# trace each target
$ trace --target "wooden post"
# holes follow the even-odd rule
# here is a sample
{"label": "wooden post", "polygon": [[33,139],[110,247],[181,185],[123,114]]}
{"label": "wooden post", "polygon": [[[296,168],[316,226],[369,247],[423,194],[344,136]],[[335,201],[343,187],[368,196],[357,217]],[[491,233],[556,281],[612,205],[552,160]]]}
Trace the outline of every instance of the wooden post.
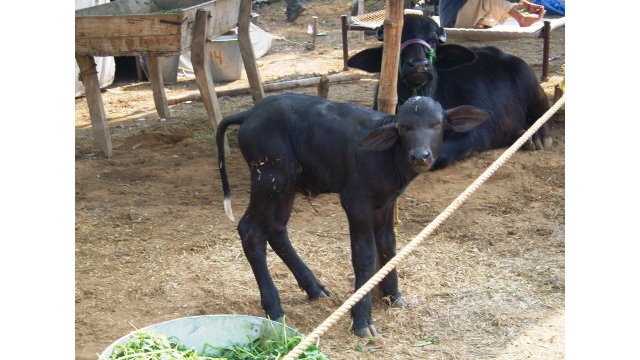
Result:
{"label": "wooden post", "polygon": [[147,56],[147,65],[149,77],[153,92],[153,96],[155,105],[160,118],[169,119],[170,115],[167,103],[161,67],[160,65],[161,61],[159,57],[153,56]]}
{"label": "wooden post", "polygon": [[[364,0],[358,0],[358,5],[357,16],[363,15],[365,13],[364,8]],[[362,32],[358,32],[358,39],[362,42],[364,42],[364,37],[365,33],[363,30]],[[388,2],[388,0],[387,0],[387,4]]]}
{"label": "wooden post", "polygon": [[347,65],[348,57],[348,42],[347,35],[348,37],[347,24],[347,16],[345,15],[341,15],[342,38],[343,50],[343,70],[348,72],[349,68]]}
{"label": "wooden post", "polygon": [[386,0],[386,4],[385,19],[383,24],[384,30],[383,56],[381,70],[378,100],[378,107],[379,111],[389,114],[395,114],[397,103],[397,87],[400,44],[403,24],[403,17],[404,13],[402,0]]}
{"label": "wooden post", "polygon": [[[218,124],[222,119],[222,114],[213,83],[210,65],[210,60],[207,47],[208,19],[211,13],[207,10],[199,9],[196,14],[196,18],[193,31],[193,38],[191,48],[191,59],[197,84],[201,94],[203,102],[211,123],[214,133],[216,133]],[[225,156],[229,154],[229,146],[225,135],[224,142],[224,148]]]}
{"label": "wooden post", "polygon": [[317,22],[318,18],[317,16],[313,16],[312,19],[312,26],[311,43],[307,48],[308,50],[312,50],[315,49],[315,46],[317,34]]}
{"label": "wooden post", "polygon": [[94,136],[97,141],[100,148],[107,157],[112,157],[113,153],[111,140],[109,130],[106,119],[103,102],[101,96],[99,80],[97,74],[95,61],[93,56],[85,55],[76,55],[76,60],[78,64],[80,76],[85,89],[85,94],[89,110],[92,126],[92,131]]}
{"label": "wooden post", "polygon": [[241,0],[238,17],[238,35],[239,47],[250,87],[252,97],[254,104],[265,97],[258,71],[255,57],[249,33],[249,29],[251,17],[251,9],[252,7],[251,0]]}
{"label": "wooden post", "polygon": [[551,27],[550,26],[550,21],[545,20],[543,30],[542,30],[544,38],[543,39],[543,63],[541,81],[548,81],[549,79],[548,75],[549,67],[550,40]]}

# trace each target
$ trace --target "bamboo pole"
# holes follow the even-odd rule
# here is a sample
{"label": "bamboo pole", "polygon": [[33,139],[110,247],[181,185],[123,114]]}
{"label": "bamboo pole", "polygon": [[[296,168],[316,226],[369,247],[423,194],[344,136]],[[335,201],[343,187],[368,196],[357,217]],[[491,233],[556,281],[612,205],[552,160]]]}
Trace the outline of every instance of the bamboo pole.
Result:
{"label": "bamboo pole", "polygon": [[[320,84],[322,77],[314,77],[312,78],[303,79],[281,82],[268,84],[264,84],[263,87],[264,92],[272,92],[295,88],[301,87],[316,86]],[[364,76],[359,73],[346,73],[344,74],[335,74],[327,76],[328,83],[338,83],[359,80]],[[173,105],[187,101],[201,101],[201,95],[198,93],[193,93],[167,100],[169,105]],[[234,96],[250,94],[252,89],[248,88],[239,88],[237,89],[233,89],[216,91],[218,97],[227,96]]]}
{"label": "bamboo pole", "polygon": [[386,0],[386,4],[385,19],[383,24],[384,28],[384,32],[383,55],[381,72],[378,98],[377,102],[379,111],[390,114],[395,114],[397,102],[397,87],[398,75],[399,55],[404,13],[402,0]]}

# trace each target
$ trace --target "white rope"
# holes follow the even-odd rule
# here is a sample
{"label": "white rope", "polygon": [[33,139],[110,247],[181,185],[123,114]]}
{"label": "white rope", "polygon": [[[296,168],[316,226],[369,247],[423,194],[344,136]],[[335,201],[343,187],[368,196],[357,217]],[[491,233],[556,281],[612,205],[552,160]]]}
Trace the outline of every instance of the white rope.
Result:
{"label": "white rope", "polygon": [[344,315],[360,300],[370,291],[407,256],[429,235],[460,206],[464,203],[469,196],[474,192],[518,150],[529,138],[533,136],[538,129],[566,102],[564,94],[543,116],[539,119],[511,146],[461,194],[405,247],[373,276],[310,334],[305,337],[302,341],[283,358],[283,360],[294,360],[316,341],[338,320]]}

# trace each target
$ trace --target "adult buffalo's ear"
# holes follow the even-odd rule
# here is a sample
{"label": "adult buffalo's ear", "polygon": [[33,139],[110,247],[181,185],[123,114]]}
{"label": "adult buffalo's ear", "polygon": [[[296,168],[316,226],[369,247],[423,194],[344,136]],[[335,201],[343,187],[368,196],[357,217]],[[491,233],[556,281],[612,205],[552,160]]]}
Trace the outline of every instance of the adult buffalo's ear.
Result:
{"label": "adult buffalo's ear", "polygon": [[471,130],[493,116],[491,111],[482,109],[469,105],[460,106],[445,110],[446,124],[446,128],[450,129],[456,132],[466,132]]}
{"label": "adult buffalo's ear", "polygon": [[445,30],[443,27],[439,27],[438,36],[439,34],[438,38],[440,42],[441,43],[445,43],[447,40],[447,35]]}
{"label": "adult buffalo's ear", "polygon": [[382,25],[376,28],[376,36],[377,40],[382,41],[384,40],[384,26]]}
{"label": "adult buffalo's ear", "polygon": [[452,44],[443,44],[437,48],[435,65],[438,71],[443,71],[452,70],[474,62],[477,58],[475,52],[463,46]]}
{"label": "adult buffalo's ear", "polygon": [[381,151],[386,150],[390,148],[394,145],[398,138],[399,133],[395,124],[389,124],[377,128],[372,131],[363,139],[359,145],[360,148],[364,150],[377,151]]}
{"label": "adult buffalo's ear", "polygon": [[347,64],[348,67],[360,69],[372,73],[377,73],[381,72],[381,68],[383,51],[383,47],[378,47],[372,48],[365,49],[354,55],[348,59]]}

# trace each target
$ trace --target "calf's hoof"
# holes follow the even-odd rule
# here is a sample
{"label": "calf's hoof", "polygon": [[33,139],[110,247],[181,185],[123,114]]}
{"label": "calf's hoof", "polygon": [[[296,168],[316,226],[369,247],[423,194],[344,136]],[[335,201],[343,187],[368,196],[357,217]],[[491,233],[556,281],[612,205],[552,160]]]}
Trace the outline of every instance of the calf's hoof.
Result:
{"label": "calf's hoof", "polygon": [[388,300],[390,301],[390,306],[392,307],[404,309],[408,308],[408,304],[400,297],[396,298],[392,297]]}
{"label": "calf's hoof", "polygon": [[378,335],[376,329],[374,325],[369,325],[369,326],[359,329],[354,329],[353,331],[356,336],[363,338],[370,338],[375,337]]}
{"label": "calf's hoof", "polygon": [[[535,151],[536,149],[536,145],[535,147],[534,141],[532,137],[531,137],[526,140],[526,141],[522,146],[521,148],[524,150],[531,151]],[[526,131],[527,130],[522,130],[518,133],[518,137],[522,136]]]}
{"label": "calf's hoof", "polygon": [[543,150],[544,148],[544,147],[541,140],[539,136],[534,136],[534,137],[533,141],[535,146],[535,150]]}
{"label": "calf's hoof", "polygon": [[309,300],[312,301],[318,300],[322,298],[327,298],[328,296],[328,291],[324,290],[326,291],[321,291],[320,293],[315,296],[309,296]]}

